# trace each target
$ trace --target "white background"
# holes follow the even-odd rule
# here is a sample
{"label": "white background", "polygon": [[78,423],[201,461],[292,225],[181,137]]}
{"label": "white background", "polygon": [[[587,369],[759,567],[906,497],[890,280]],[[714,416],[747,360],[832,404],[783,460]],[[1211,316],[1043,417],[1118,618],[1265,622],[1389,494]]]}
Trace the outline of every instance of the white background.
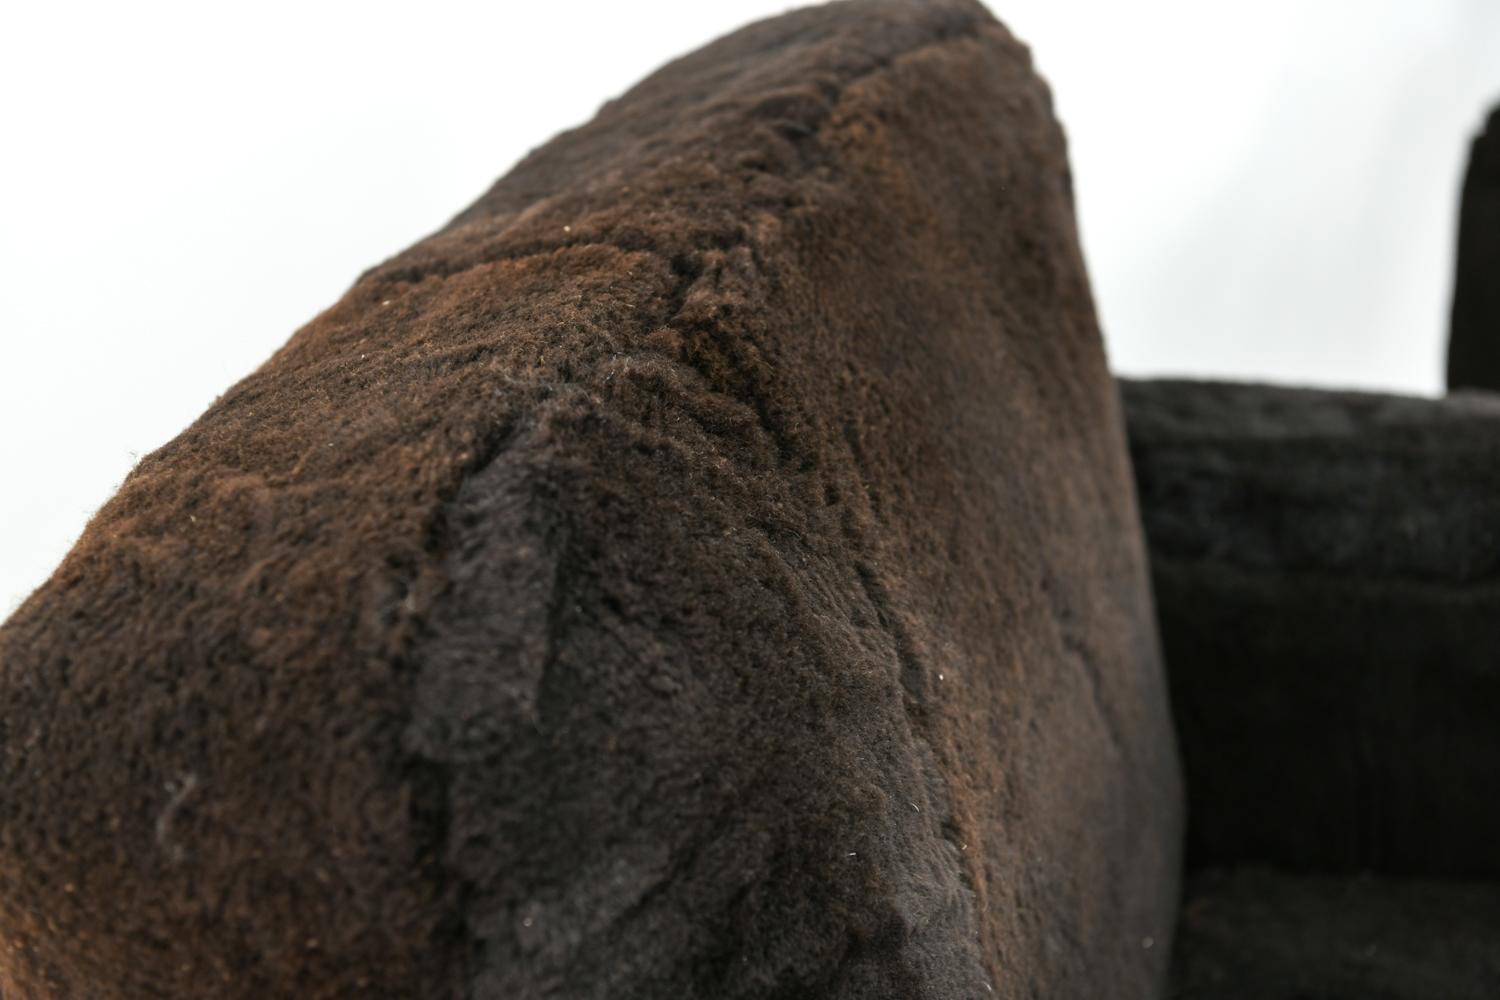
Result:
{"label": "white background", "polygon": [[[44,578],[140,455],[164,443],[374,263],[441,225],[526,152],[669,58],[786,4],[753,0],[511,3],[163,3],[20,3],[0,5],[0,618]],[[993,0],[992,9],[1032,46],[1071,138],[1084,239],[1113,363],[1123,373],[1181,373],[1432,392],[1439,390],[1457,193],[1467,141],[1500,91],[1500,0],[1260,0],[1254,4],[1181,0]]]}

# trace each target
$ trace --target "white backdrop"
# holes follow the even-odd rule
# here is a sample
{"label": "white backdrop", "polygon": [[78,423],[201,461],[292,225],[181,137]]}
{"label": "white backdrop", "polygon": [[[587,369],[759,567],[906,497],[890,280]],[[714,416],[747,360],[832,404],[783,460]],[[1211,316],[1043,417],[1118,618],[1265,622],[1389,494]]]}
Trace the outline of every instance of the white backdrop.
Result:
{"label": "white backdrop", "polygon": [[[374,263],[439,226],[520,156],[672,56],[787,4],[765,0],[506,3],[453,2],[57,3],[0,6],[0,552],[0,618],[42,580],[140,455],[162,444]],[[1495,0],[1264,0],[1252,5],[1180,0],[992,0],[991,7],[1032,45],[1071,138],[1083,233],[1113,364],[1124,373],[1181,373],[1434,392],[1439,386],[1457,191],[1468,138],[1500,91],[1500,3]]]}

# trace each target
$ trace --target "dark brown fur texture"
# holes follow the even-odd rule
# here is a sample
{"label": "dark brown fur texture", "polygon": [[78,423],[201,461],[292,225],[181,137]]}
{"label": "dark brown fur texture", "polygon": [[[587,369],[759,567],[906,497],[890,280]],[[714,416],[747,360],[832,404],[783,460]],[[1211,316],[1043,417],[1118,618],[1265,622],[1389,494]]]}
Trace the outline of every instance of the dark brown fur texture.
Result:
{"label": "dark brown fur texture", "polygon": [[1176,898],[1181,795],[1125,444],[1076,241],[1064,142],[1026,52],[974,2],[865,2],[810,9],[752,26],[672,64],[528,158],[445,229],[371,272],[179,437],[143,461],[50,579],[0,631],[0,978],[7,1000],[179,998],[1146,998],[1160,993]]}
{"label": "dark brown fur texture", "polygon": [[1500,995],[1500,884],[1482,881],[1456,882],[1356,875],[1291,875],[1255,868],[1227,872],[1207,871],[1189,876],[1175,951],[1172,1000],[1491,1000]]}
{"label": "dark brown fur texture", "polygon": [[1263,863],[1295,870],[1500,879],[1500,440],[1500,398],[1483,393],[1440,400],[1214,383],[1126,382],[1123,390],[1190,801],[1188,866]]}
{"label": "dark brown fur texture", "polygon": [[1500,397],[1467,393],[1440,400],[1248,385],[1163,381],[1121,383],[1190,800],[1187,897],[1174,947],[1174,999],[1192,1000],[1476,1000],[1500,996],[1500,548]]}
{"label": "dark brown fur texture", "polygon": [[1473,142],[1462,194],[1456,270],[1447,371],[1449,389],[1474,388],[1500,391],[1500,105],[1491,112],[1485,129]]}

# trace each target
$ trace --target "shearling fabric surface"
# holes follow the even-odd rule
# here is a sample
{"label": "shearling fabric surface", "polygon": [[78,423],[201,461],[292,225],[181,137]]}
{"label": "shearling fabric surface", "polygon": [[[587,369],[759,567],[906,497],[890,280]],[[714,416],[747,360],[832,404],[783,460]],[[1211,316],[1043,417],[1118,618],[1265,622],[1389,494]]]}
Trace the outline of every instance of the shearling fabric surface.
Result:
{"label": "shearling fabric surface", "polygon": [[1160,995],[1177,897],[1180,785],[1125,444],[1077,244],[1063,139],[1025,50],[976,3],[866,1],[805,10],[749,27],[668,66],[530,156],[442,231],[372,271],[179,437],[143,461],[52,577],[0,631],[0,987],[7,1000],[182,998],[1142,998]]}
{"label": "shearling fabric surface", "polygon": [[1456,270],[1448,361],[1448,384],[1450,389],[1472,388],[1500,391],[1500,104],[1490,112],[1486,128],[1474,139],[1462,193]]}
{"label": "shearling fabric surface", "polygon": [[1189,877],[1175,951],[1172,996],[1175,1000],[1491,1000],[1500,994],[1500,883],[1466,883],[1370,876],[1300,876],[1254,868],[1201,872]]}
{"label": "shearling fabric surface", "polygon": [[1188,866],[1266,863],[1304,871],[1352,872],[1365,869],[1407,876],[1500,878],[1500,451],[1500,396],[1479,393],[1434,400],[1246,385],[1163,381],[1121,384],[1190,801]]}

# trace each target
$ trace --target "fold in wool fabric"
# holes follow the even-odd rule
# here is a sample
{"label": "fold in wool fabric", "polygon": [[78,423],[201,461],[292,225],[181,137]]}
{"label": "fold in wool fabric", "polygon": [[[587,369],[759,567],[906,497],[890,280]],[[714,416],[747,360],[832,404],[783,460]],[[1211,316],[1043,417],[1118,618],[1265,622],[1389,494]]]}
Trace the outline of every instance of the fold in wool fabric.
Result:
{"label": "fold in wool fabric", "polygon": [[0,631],[0,992],[33,1000],[193,997],[670,998],[1156,996],[1175,910],[1181,797],[1130,472],[1076,237],[1063,139],[1025,50],[976,3],[870,1],[799,11],[743,30],[673,63],[525,160],[447,228],[371,272],[185,432],[141,463],[52,577]]}

